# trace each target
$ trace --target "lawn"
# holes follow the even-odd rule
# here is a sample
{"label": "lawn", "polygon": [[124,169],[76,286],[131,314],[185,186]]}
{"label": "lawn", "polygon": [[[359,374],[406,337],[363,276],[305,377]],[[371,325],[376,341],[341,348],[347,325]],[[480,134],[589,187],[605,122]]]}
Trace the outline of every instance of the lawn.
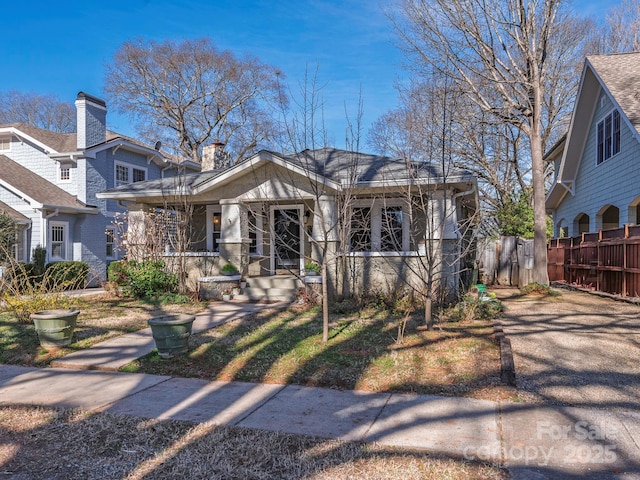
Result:
{"label": "lawn", "polygon": [[150,420],[113,414],[17,406],[0,408],[0,473],[7,478],[26,479],[36,478],[59,479],[126,479],[131,480],[149,478],[176,479],[295,479],[322,480],[358,479],[362,480],[385,479],[486,479],[505,480],[509,477],[506,470],[493,466],[456,459],[449,459],[418,452],[405,452],[374,445],[229,427],[204,423],[196,425],[187,422]]}
{"label": "lawn", "polygon": [[147,327],[147,318],[173,312],[197,313],[204,310],[207,304],[199,303],[172,305],[149,304],[139,300],[121,298],[106,294],[74,299],[80,311],[72,343],[68,348],[48,352],[40,347],[33,324],[20,323],[7,311],[0,313],[0,363],[47,367],[51,361],[74,351],[83,349],[112,337],[138,330]]}
{"label": "lawn", "polygon": [[332,316],[329,342],[323,343],[321,339],[321,318],[317,310],[305,311],[265,312],[231,322],[192,337],[190,341],[191,349],[188,355],[168,361],[162,359],[154,352],[125,367],[125,371],[198,378],[301,385],[383,392],[396,391],[496,399],[509,397],[512,393],[500,385],[500,363],[498,346],[492,334],[492,324],[487,321],[467,321],[440,323],[431,332],[417,329],[419,318],[410,318],[403,343],[397,343],[398,322],[404,317],[389,312],[366,309],[358,313]]}

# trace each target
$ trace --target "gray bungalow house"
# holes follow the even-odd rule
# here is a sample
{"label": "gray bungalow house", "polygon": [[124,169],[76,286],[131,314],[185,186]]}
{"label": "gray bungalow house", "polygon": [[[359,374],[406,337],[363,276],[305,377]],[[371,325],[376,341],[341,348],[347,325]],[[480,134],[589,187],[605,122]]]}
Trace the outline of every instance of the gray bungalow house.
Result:
{"label": "gray bungalow house", "polygon": [[640,53],[619,54],[590,56],[586,58],[568,134],[549,150],[546,156],[547,160],[555,162],[555,178],[546,198],[546,210],[553,214],[554,236],[576,237],[585,232],[595,232],[602,229],[615,229],[627,224],[640,224],[640,184],[637,179],[640,165]]}
{"label": "gray bungalow house", "polygon": [[[166,245],[166,258],[186,257],[189,262],[189,279],[194,283],[217,277],[225,264],[230,263],[239,268],[244,278],[271,277],[287,274],[302,278],[306,261],[326,259],[330,292],[342,294],[388,291],[422,283],[425,275],[431,275],[449,289],[455,289],[464,276],[467,249],[472,233],[471,220],[477,208],[476,178],[467,171],[444,171],[432,164],[411,162],[387,157],[327,148],[286,155],[264,150],[226,170],[212,169],[217,146],[206,147],[201,173],[129,184],[103,191],[96,196],[103,201],[118,201],[129,210],[129,242],[142,241],[146,216],[159,209],[169,209],[180,215],[186,200],[191,206],[189,251],[172,251],[171,245]],[[424,270],[426,262],[433,268]]]}
{"label": "gray bungalow house", "polygon": [[[103,100],[80,91],[75,102],[77,113],[77,132],[65,134],[48,131],[21,123],[0,125],[0,209],[14,218],[22,229],[15,254],[17,260],[29,262],[34,248],[39,245],[47,249],[47,262],[74,260],[87,262],[91,268],[90,280],[96,283],[106,279],[106,265],[119,257],[112,238],[107,232],[112,227],[115,214],[125,210],[115,202],[96,198],[98,192],[121,185],[176,175],[179,166],[155,148],[107,129],[106,119],[107,107]],[[201,166],[187,162],[179,165],[198,172]]]}

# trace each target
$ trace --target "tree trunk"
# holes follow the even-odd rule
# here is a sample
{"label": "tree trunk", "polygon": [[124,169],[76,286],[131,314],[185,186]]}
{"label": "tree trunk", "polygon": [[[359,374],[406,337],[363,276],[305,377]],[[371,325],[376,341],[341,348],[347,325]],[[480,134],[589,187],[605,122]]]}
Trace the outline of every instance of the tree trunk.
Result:
{"label": "tree trunk", "polygon": [[533,112],[529,136],[531,148],[533,197],[534,219],[534,265],[532,277],[533,281],[544,285],[548,285],[546,225],[547,221],[545,206],[544,170],[541,131],[542,92],[534,80],[533,95],[534,95],[533,108]]}
{"label": "tree trunk", "polygon": [[[329,308],[328,295],[327,274],[327,270],[326,261],[323,259],[321,266],[322,286],[322,305],[323,327],[323,337],[322,339],[323,343],[327,343],[329,336]],[[326,257],[326,248],[325,250],[325,259]]]}

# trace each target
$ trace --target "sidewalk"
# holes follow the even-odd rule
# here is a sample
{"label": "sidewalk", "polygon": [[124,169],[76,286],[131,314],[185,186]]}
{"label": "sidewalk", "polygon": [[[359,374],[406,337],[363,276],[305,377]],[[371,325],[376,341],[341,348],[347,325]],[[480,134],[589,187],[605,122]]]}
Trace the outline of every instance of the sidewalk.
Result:
{"label": "sidewalk", "polygon": [[467,459],[485,460],[506,465],[515,479],[560,479],[573,478],[624,479],[640,478],[640,413],[610,413],[599,410],[503,403],[462,398],[404,394],[381,394],[307,387],[235,382],[214,382],[154,375],[50,368],[42,369],[0,365],[0,405],[24,404],[61,407],[71,407],[151,418],[184,420],[195,422],[212,421],[219,424],[355,441],[374,442],[398,448],[422,450]]}

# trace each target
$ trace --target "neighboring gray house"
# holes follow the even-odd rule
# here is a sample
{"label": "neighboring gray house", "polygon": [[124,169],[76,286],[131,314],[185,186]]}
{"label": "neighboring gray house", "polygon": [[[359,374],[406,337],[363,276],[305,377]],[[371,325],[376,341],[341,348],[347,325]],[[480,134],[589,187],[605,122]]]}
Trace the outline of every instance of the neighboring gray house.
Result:
{"label": "neighboring gray house", "polygon": [[603,229],[619,228],[625,224],[640,224],[640,183],[637,176],[640,171],[640,53],[619,54],[590,56],[586,58],[569,130],[566,136],[550,149],[546,156],[547,160],[555,162],[555,179],[546,199],[546,210],[553,215],[554,236],[577,236],[584,232],[593,232]]}
{"label": "neighboring gray house", "polygon": [[[80,91],[75,102],[77,110],[77,133],[62,134],[48,131],[20,123],[0,125],[0,201],[10,209],[8,213],[23,225],[16,252],[17,260],[30,261],[33,250],[38,245],[46,246],[48,262],[75,260],[87,262],[91,270],[90,280],[94,283],[105,280],[107,262],[117,258],[118,253],[106,231],[111,228],[115,213],[124,211],[116,202],[96,198],[98,192],[118,186],[175,174],[178,169],[160,151],[129,138],[107,130],[106,125],[107,108],[104,101]],[[185,164],[190,168],[199,169],[199,165]]]}
{"label": "neighboring gray house", "polygon": [[[454,170],[445,173],[436,165],[327,148],[285,155],[264,150],[226,170],[212,170],[216,147],[205,148],[201,173],[186,176],[176,183],[176,178],[142,182],[111,189],[97,195],[102,200],[124,202],[129,210],[129,230],[142,233],[145,214],[166,206],[166,198],[186,199],[193,207],[191,252],[167,252],[167,258],[188,257],[191,282],[218,275],[222,266],[229,262],[240,268],[244,277],[262,277],[286,274],[303,275],[306,260],[321,260],[322,248],[326,247],[331,285],[343,294],[387,291],[401,288],[409,283],[419,286],[426,271],[417,264],[424,261],[426,253],[438,248],[436,274],[452,289],[458,285],[465,258],[463,237],[472,230],[464,228],[477,207],[476,179],[470,172]],[[137,241],[131,236],[128,241],[133,244]]]}

